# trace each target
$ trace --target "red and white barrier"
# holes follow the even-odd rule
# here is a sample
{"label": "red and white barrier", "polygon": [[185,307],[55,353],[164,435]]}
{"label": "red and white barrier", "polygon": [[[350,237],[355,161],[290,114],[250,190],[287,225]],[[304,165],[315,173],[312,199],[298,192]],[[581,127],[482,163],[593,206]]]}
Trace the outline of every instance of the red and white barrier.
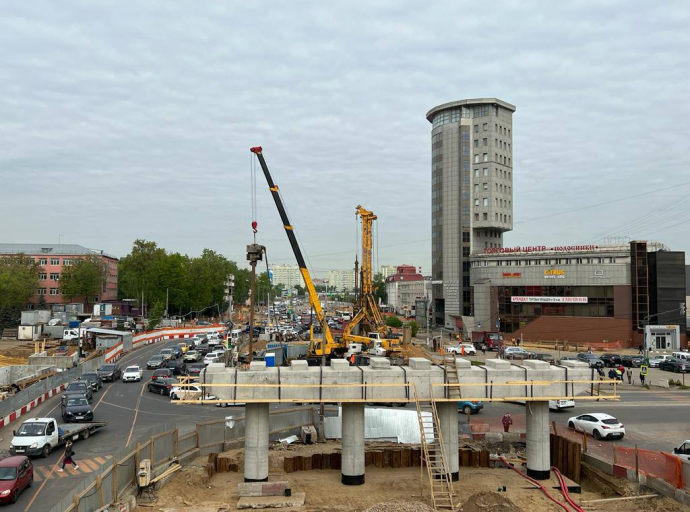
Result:
{"label": "red and white barrier", "polygon": [[50,390],[7,416],[0,419],[0,428],[1,428],[20,417],[29,413],[33,409],[56,394],[61,393],[66,388],[67,384],[62,384],[59,386]]}
{"label": "red and white barrier", "polygon": [[160,341],[176,339],[188,339],[198,334],[202,334],[211,331],[219,332],[227,328],[222,325],[215,325],[213,326],[205,326],[178,328],[165,328],[138,334],[133,337],[133,348],[137,348]]}
{"label": "red and white barrier", "polygon": [[123,354],[123,346],[122,342],[121,342],[107,350],[104,357],[106,363],[112,363],[118,360]]}

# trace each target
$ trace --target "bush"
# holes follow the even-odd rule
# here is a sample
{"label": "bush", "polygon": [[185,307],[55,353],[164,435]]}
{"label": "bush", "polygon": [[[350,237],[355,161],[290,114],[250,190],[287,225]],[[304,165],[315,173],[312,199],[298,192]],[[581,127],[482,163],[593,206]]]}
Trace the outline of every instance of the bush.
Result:
{"label": "bush", "polygon": [[411,321],[406,325],[409,325],[411,327],[411,331],[412,337],[416,337],[417,334],[419,330],[419,324],[415,321]]}
{"label": "bush", "polygon": [[390,327],[399,328],[403,326],[403,324],[401,320],[396,316],[388,316],[385,321],[386,325]]}

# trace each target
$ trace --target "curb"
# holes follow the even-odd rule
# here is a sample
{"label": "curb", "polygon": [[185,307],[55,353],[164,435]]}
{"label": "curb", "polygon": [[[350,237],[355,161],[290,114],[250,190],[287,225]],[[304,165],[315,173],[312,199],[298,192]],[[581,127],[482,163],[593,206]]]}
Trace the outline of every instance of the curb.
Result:
{"label": "curb", "polygon": [[0,428],[2,428],[18,418],[29,413],[33,409],[53,396],[61,392],[66,388],[66,384],[62,384],[59,386],[50,390],[37,398],[1,419],[0,420]]}

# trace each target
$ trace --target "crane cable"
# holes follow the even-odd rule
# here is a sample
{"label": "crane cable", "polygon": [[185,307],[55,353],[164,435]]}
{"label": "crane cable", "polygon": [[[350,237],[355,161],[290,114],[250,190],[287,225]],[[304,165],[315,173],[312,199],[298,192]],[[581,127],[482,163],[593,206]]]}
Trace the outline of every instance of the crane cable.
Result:
{"label": "crane cable", "polygon": [[257,199],[256,194],[257,190],[256,181],[256,159],[255,155],[250,153],[250,185],[251,207],[251,227],[252,227],[254,243],[256,243],[256,235],[258,230],[257,213]]}

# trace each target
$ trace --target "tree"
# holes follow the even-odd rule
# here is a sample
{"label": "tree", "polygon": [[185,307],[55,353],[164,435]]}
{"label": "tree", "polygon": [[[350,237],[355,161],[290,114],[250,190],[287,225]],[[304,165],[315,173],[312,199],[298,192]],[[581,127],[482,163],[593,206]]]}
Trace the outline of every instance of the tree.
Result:
{"label": "tree", "polygon": [[396,316],[387,316],[385,320],[385,322],[387,326],[392,327],[399,328],[403,326],[403,322]]}
{"label": "tree", "polygon": [[411,321],[406,325],[409,325],[411,327],[411,331],[412,337],[416,337],[417,334],[419,330],[419,324],[415,321]]}
{"label": "tree", "polygon": [[148,330],[156,329],[160,323],[162,318],[165,311],[165,303],[161,301],[155,303],[148,316]]}
{"label": "tree", "polygon": [[298,296],[304,296],[306,292],[306,289],[303,287],[299,285],[295,285],[294,288],[296,291]]}
{"label": "tree", "polygon": [[21,311],[36,292],[38,285],[38,276],[40,268],[32,258],[21,254],[0,258],[0,328],[19,325]]}
{"label": "tree", "polygon": [[72,265],[64,269],[60,278],[60,288],[64,296],[71,300],[77,297],[84,297],[86,304],[90,303],[92,297],[97,296],[101,290],[106,270],[98,256],[92,255],[75,261]]}
{"label": "tree", "polygon": [[48,305],[44,295],[39,295],[38,301],[36,305],[36,309],[40,310],[44,310],[48,309]]}

